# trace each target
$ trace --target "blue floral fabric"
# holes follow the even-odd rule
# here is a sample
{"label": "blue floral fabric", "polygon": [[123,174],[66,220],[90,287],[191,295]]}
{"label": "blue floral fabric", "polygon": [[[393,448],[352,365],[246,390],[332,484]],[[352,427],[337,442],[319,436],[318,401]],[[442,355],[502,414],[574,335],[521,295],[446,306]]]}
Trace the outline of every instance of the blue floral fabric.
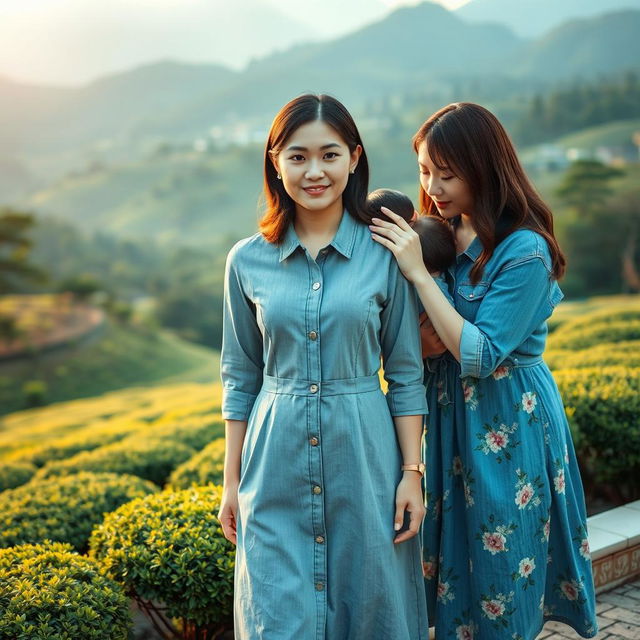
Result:
{"label": "blue floral fabric", "polygon": [[545,239],[534,231],[520,230],[511,234],[497,246],[479,282],[473,285],[469,274],[483,247],[477,237],[458,258],[447,274],[456,309],[465,319],[461,340],[461,363],[456,362],[450,354],[425,360],[425,380],[430,411],[426,419],[427,500],[428,508],[423,527],[425,585],[430,618],[439,639],[535,640],[546,619],[568,623],[584,637],[594,637],[597,627],[583,492],[570,432],[557,386],[542,357],[547,331],[546,321],[563,294],[551,274],[550,254]]}
{"label": "blue floral fabric", "polygon": [[[301,243],[291,225],[281,245],[270,244],[259,234],[240,242],[229,252],[225,281],[224,335],[221,368],[224,389],[223,416],[227,419],[248,421],[241,459],[235,581],[235,640],[423,640],[429,636],[419,536],[394,546],[395,489],[400,480],[402,460],[392,416],[424,414],[427,410],[418,330],[416,293],[400,272],[392,254],[371,239],[369,229],[345,212],[333,241],[313,259]],[[377,375],[382,357],[389,391],[384,397]]]}

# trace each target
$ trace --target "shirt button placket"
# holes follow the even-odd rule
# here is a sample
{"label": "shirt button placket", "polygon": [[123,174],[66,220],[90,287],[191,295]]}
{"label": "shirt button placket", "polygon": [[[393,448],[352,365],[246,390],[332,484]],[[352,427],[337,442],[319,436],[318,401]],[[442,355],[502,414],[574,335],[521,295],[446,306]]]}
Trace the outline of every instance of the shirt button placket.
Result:
{"label": "shirt button placket", "polygon": [[[309,366],[308,376],[311,381],[308,387],[309,418],[307,435],[311,474],[312,513],[314,557],[313,556],[314,575],[308,577],[314,581],[316,593],[316,602],[319,620],[326,619],[326,557],[323,477],[320,414],[322,387],[320,344],[320,313],[323,294],[323,284],[322,269],[326,262],[326,255],[319,262],[310,261],[310,285],[307,309],[305,340]],[[324,638],[324,624],[317,629],[319,638]]]}

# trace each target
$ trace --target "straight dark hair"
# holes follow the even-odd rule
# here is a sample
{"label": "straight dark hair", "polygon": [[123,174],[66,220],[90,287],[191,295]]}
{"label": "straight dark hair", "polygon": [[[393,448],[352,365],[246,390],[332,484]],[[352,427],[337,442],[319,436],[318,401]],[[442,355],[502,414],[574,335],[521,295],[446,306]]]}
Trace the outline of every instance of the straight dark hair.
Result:
{"label": "straight dark hair", "polygon": [[[552,214],[526,176],[510,138],[498,119],[484,107],[473,103],[460,102],[451,104],[434,113],[419,129],[413,137],[413,147],[417,154],[420,145],[425,141],[432,162],[442,170],[447,169],[466,182],[474,199],[474,207],[470,216],[471,224],[482,244],[483,250],[471,271],[471,281],[477,284],[496,246],[513,231],[523,228],[533,230],[545,238],[551,254],[553,275],[557,280],[565,274],[566,260],[554,235]],[[419,190],[420,208],[429,215],[439,215],[435,204],[421,186]]]}
{"label": "straight dark hair", "polygon": [[270,157],[279,153],[293,133],[302,125],[316,121],[321,121],[333,128],[347,145],[352,154],[359,144],[363,149],[354,173],[349,175],[348,182],[342,195],[344,208],[355,218],[361,222],[367,223],[366,207],[365,202],[368,190],[369,172],[368,162],[360,134],[352,117],[343,104],[331,96],[326,95],[304,94],[285,104],[275,117],[270,129],[264,152],[264,192],[266,204],[266,210],[259,223],[259,229],[267,241],[274,243],[281,242],[289,225],[293,222],[295,214],[295,204],[284,188],[282,181],[277,179],[277,172]]}

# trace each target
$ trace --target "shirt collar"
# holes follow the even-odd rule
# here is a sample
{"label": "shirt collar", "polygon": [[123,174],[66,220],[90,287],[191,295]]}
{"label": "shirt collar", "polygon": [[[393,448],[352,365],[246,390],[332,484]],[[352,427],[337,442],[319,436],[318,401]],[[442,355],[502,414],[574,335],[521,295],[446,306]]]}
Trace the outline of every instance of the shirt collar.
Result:
{"label": "shirt collar", "polygon": [[[345,210],[343,214],[337,231],[329,246],[331,246],[349,260],[352,255],[358,222]],[[289,257],[297,248],[302,246],[292,223],[290,223],[288,227],[283,241],[280,246],[280,252],[279,261],[281,262]]]}
{"label": "shirt collar", "polygon": [[469,257],[473,263],[477,259],[482,251],[482,245],[480,239],[476,235],[465,251],[463,251],[461,255],[465,255]]}

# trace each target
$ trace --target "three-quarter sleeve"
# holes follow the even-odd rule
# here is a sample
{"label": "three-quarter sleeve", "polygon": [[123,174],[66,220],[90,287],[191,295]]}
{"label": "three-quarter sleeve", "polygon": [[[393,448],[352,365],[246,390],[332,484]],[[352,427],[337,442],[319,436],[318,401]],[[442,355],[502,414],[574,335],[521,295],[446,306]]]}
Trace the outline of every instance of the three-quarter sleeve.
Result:
{"label": "three-quarter sleeve", "polygon": [[223,336],[221,356],[221,376],[223,387],[222,416],[225,420],[247,420],[262,384],[263,372],[263,351],[262,336],[256,321],[255,307],[245,292],[238,269],[239,245],[235,245],[228,254],[225,268],[223,322]]}
{"label": "three-quarter sleeve", "polygon": [[392,416],[415,415],[428,413],[425,388],[423,384],[423,365],[419,332],[417,295],[413,286],[403,277],[394,258],[390,263],[387,301],[381,313],[381,341],[384,375],[388,385],[386,399]]}
{"label": "three-quarter sleeve", "polygon": [[563,296],[543,256],[532,255],[508,262],[498,273],[479,302],[479,307],[474,323],[464,320],[460,344],[461,377],[468,376],[483,378],[492,374],[505,358],[526,340],[551,314],[555,306]]}

